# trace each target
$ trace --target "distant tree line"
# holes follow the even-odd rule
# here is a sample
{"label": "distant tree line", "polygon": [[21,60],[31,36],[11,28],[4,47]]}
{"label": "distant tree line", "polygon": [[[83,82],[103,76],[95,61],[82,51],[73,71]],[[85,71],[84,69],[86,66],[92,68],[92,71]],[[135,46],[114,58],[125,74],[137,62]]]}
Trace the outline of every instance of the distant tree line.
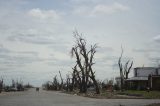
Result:
{"label": "distant tree line", "polygon": [[20,81],[17,80],[16,82],[13,78],[11,81],[12,82],[11,85],[9,85],[5,84],[3,78],[0,80],[0,94],[3,90],[4,92],[17,91],[23,91],[29,89],[27,88],[31,88],[34,87],[30,84],[29,83],[24,85],[23,83],[24,82],[20,80]]}

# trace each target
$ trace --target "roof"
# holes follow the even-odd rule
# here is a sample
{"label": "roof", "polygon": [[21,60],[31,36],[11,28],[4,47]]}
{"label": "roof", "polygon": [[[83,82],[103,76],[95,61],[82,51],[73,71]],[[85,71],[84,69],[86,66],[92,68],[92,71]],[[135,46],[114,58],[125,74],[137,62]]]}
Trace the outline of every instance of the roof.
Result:
{"label": "roof", "polygon": [[148,77],[132,77],[128,79],[126,80],[128,81],[147,81],[148,79]]}

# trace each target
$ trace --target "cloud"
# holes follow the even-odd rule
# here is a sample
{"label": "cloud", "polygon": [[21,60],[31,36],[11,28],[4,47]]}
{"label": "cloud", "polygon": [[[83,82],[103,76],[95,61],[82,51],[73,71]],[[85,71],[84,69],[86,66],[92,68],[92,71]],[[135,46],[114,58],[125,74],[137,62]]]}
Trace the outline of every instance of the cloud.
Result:
{"label": "cloud", "polygon": [[19,52],[16,53],[20,54],[29,55],[38,56],[39,53],[38,52],[30,51],[23,51]]}
{"label": "cloud", "polygon": [[135,52],[144,53],[148,53],[151,52],[149,53],[154,52],[160,52],[160,50],[155,48],[146,48],[148,49],[143,48],[141,49],[134,49],[131,51]]}
{"label": "cloud", "polygon": [[72,12],[75,14],[87,16],[91,16],[106,15],[116,13],[124,11],[128,11],[129,9],[130,8],[126,6],[116,2],[110,5],[106,4],[97,4],[93,6],[84,6],[86,5],[82,6],[77,7],[79,8],[75,7],[75,10]]}
{"label": "cloud", "polygon": [[43,61],[43,59],[40,59],[38,56],[38,52],[28,51],[20,51],[22,52],[17,51],[13,51],[6,48],[2,46],[0,46],[0,62],[1,68],[7,69],[12,68],[10,69],[21,67],[31,63],[36,62]]}
{"label": "cloud", "polygon": [[72,2],[78,3],[85,2],[93,2],[98,0],[69,0]]}
{"label": "cloud", "polygon": [[70,67],[74,66],[74,63],[76,63],[70,60],[60,60],[56,59],[52,61],[48,61],[47,63],[49,66],[53,66],[64,67]]}
{"label": "cloud", "polygon": [[148,57],[149,60],[151,65],[155,66],[156,67],[160,65],[160,57],[159,56],[155,56],[153,57]]}
{"label": "cloud", "polygon": [[56,40],[53,36],[45,35],[38,35],[38,32],[37,34],[35,33],[36,34],[32,33],[25,32],[23,33],[18,33],[12,36],[9,36],[8,39],[10,41],[23,42],[27,43],[40,44],[54,44]]}
{"label": "cloud", "polygon": [[111,5],[107,5],[101,4],[95,6],[91,14],[93,15],[102,14],[110,14],[123,11],[128,11],[129,9],[130,8],[119,3],[116,2]]}
{"label": "cloud", "polygon": [[159,61],[160,63],[160,57],[158,56],[154,57],[149,57],[149,61],[150,60],[153,62],[158,62]]}
{"label": "cloud", "polygon": [[115,50],[111,47],[98,47],[97,50],[98,52],[96,53],[104,53],[109,52],[113,52]]}
{"label": "cloud", "polygon": [[56,53],[52,54],[54,53],[50,54],[49,58],[44,59],[44,63],[48,65],[49,66],[57,67],[58,65],[59,69],[61,67],[72,67],[74,65],[75,61],[72,60],[69,56],[64,53],[61,53],[61,57],[57,56],[60,54],[58,53],[57,55],[57,51]]}
{"label": "cloud", "polygon": [[[95,59],[95,61],[98,68],[98,66],[103,67],[107,67],[105,66],[112,68],[116,68],[118,65],[118,63],[119,57],[117,56],[110,55],[112,56],[106,56],[98,58]],[[134,59],[130,57],[122,57],[122,64],[124,65],[128,60],[132,61]]]}
{"label": "cloud", "polygon": [[154,37],[153,40],[159,43],[160,41],[160,35],[158,35]]}
{"label": "cloud", "polygon": [[67,42],[60,40],[62,41],[60,41],[55,44],[50,45],[49,48],[50,48],[57,52],[65,53],[69,53],[71,48],[71,45],[69,45],[69,42]]}
{"label": "cloud", "polygon": [[159,55],[160,51],[159,46],[155,45],[156,43],[152,41],[153,42],[150,42],[147,44],[148,45],[142,48],[137,48],[132,50],[133,52],[141,54],[140,55],[140,56],[145,58],[147,60],[145,60],[149,67],[150,66],[158,66],[159,61],[160,63],[160,59]]}
{"label": "cloud", "polygon": [[3,53],[9,53],[11,51],[3,47],[2,43],[0,46],[0,54]]}
{"label": "cloud", "polygon": [[39,8],[37,8],[29,10],[28,15],[37,19],[46,20],[56,20],[60,18],[60,17],[56,11],[54,10],[43,10]]}
{"label": "cloud", "polygon": [[69,0],[71,3],[76,4],[94,4],[97,3],[95,4],[103,2],[108,2],[105,0]]}
{"label": "cloud", "polygon": [[22,66],[35,62],[40,62],[38,61],[42,60],[37,57],[33,56],[16,55],[12,56],[14,55],[0,55],[0,59],[1,57],[0,62],[1,64],[9,66]]}

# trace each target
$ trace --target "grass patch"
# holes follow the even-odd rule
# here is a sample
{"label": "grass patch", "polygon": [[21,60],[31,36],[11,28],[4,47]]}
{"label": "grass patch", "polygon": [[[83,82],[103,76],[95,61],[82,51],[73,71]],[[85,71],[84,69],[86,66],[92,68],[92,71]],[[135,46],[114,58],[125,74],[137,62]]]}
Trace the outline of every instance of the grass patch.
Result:
{"label": "grass patch", "polygon": [[138,99],[143,99],[141,98],[148,99],[160,99],[160,91],[152,91],[148,92],[144,91],[130,90],[125,91],[121,92],[120,91],[110,92],[104,91],[102,90],[100,94],[95,94],[94,92],[82,93],[77,92],[79,91],[68,92],[64,92],[62,93],[66,93],[74,95],[84,96],[85,97],[96,98],[103,99],[101,98],[105,99],[104,98],[108,99],[106,98],[110,99],[108,98],[113,99],[135,99],[133,98]]}
{"label": "grass patch", "polygon": [[133,96],[137,96],[149,99],[160,99],[160,91],[152,91],[148,92],[144,91],[131,90],[127,90],[127,91],[117,93],[123,95],[123,94],[126,95]]}
{"label": "grass patch", "polygon": [[147,105],[145,106],[160,106],[160,103],[156,103]]}

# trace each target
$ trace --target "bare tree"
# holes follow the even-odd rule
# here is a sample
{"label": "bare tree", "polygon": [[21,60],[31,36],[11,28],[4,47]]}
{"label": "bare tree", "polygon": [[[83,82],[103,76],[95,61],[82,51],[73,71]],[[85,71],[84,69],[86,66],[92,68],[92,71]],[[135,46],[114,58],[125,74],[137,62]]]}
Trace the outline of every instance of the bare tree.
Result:
{"label": "bare tree", "polygon": [[3,79],[1,79],[0,82],[0,94],[2,92],[3,86]]}
{"label": "bare tree", "polygon": [[[128,76],[132,67],[133,63],[133,62],[132,60],[131,64],[129,59],[125,64],[124,69],[124,78],[127,79],[128,79]],[[130,63],[130,65],[128,64]],[[129,68],[128,66],[129,65]]]}
{"label": "bare tree", "polygon": [[[119,65],[119,70],[120,70],[120,79],[121,79],[121,90],[125,87],[124,85],[125,84],[125,80],[128,79],[128,76],[133,65],[133,61],[130,63],[130,60],[127,61],[123,67],[123,64],[122,63],[123,48],[121,47],[121,49],[122,51],[121,51],[121,56],[119,57],[118,64]],[[130,63],[130,64],[129,63]]]}
{"label": "bare tree", "polygon": [[63,88],[63,80],[60,70],[59,73],[61,80],[61,84],[59,88],[61,91]]}
{"label": "bare tree", "polygon": [[73,89],[72,88],[71,79],[68,73],[66,76],[67,80],[66,78],[66,88],[67,86],[66,90],[68,91],[72,91]]}
{"label": "bare tree", "polygon": [[16,83],[14,79],[12,79],[12,86],[13,88],[16,87]]}
{"label": "bare tree", "polygon": [[121,85],[120,83],[121,86],[120,87],[121,91],[123,89],[124,81],[123,69],[122,60],[123,50],[122,46],[121,48],[122,52],[121,50],[121,56],[119,57],[118,64],[120,72]]}
{"label": "bare tree", "polygon": [[57,77],[57,75],[55,75],[53,79],[52,86],[53,84],[53,89],[56,90],[58,90],[59,84]]}
{"label": "bare tree", "polygon": [[71,69],[73,69],[72,78],[72,89],[71,90],[72,92],[75,87],[75,85],[79,85],[77,84],[78,82],[77,81],[77,77],[76,72],[77,74],[77,63],[74,68]]}
{"label": "bare tree", "polygon": [[[89,79],[93,79],[92,80],[94,84],[96,89],[96,93],[100,93],[98,84],[95,78],[95,73],[92,68],[92,67],[94,64],[93,62],[94,56],[96,52],[97,45],[95,44],[96,45],[91,45],[90,49],[88,51],[87,46],[87,44],[85,39],[80,35],[79,34],[76,30],[74,33],[74,35],[76,39],[76,43],[72,48],[71,52],[71,56],[74,57],[75,55],[76,59],[76,65],[77,63],[76,69],[77,67],[78,65],[78,69],[75,70],[75,67],[74,70],[78,75],[79,77],[79,82],[81,82],[79,86],[80,88],[80,92],[85,93],[87,92],[87,86]],[[79,72],[78,70],[79,68]]]}
{"label": "bare tree", "polygon": [[78,71],[77,68],[77,64],[73,67],[75,68],[71,68],[73,69],[72,78],[72,88],[74,89],[76,86],[76,89],[79,88],[81,93],[82,91],[82,84],[81,71]]}

